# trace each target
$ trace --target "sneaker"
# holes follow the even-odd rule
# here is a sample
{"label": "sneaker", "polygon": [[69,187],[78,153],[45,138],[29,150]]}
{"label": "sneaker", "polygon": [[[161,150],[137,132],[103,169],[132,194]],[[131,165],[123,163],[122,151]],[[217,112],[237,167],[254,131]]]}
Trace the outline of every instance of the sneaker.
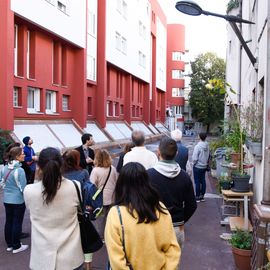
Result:
{"label": "sneaker", "polygon": [[29,246],[27,245],[21,245],[21,247],[17,249],[15,249],[13,250],[13,254],[15,254],[26,250],[26,248],[27,250]]}
{"label": "sneaker", "polygon": [[197,198],[196,201],[198,204],[200,201],[200,199]]}
{"label": "sneaker", "polygon": [[201,202],[205,202],[205,200],[203,196],[200,200]]}
{"label": "sneaker", "polygon": [[6,251],[8,251],[8,252],[13,250],[13,247],[7,247]]}

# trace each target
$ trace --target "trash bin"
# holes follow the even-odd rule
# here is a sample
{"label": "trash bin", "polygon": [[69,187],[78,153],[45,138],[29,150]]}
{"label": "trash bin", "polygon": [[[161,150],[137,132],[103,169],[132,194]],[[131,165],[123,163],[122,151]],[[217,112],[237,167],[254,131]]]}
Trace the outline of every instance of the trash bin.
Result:
{"label": "trash bin", "polygon": [[214,156],[216,163],[216,177],[218,178],[220,177],[222,172],[227,172],[227,168],[222,167],[221,164],[225,162],[226,154],[225,155],[226,149],[225,147],[219,147],[221,148],[217,148],[214,154]]}

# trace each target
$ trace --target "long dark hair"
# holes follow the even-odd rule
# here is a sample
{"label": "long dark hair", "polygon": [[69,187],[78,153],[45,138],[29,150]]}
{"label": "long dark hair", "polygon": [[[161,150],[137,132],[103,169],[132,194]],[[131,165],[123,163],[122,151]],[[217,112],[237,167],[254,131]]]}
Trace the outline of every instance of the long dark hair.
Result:
{"label": "long dark hair", "polygon": [[48,204],[53,201],[54,198],[57,192],[57,191],[61,184],[62,177],[61,173],[62,159],[60,152],[57,149],[50,147],[43,149],[40,153],[38,161],[38,165],[42,172],[41,176],[44,189],[42,193],[43,197],[45,203]]}
{"label": "long dark hair", "polygon": [[157,221],[159,217],[157,216],[156,211],[158,210],[159,212],[166,213],[164,208],[160,205],[158,193],[152,188],[149,182],[149,178],[147,173],[144,167],[140,164],[136,162],[131,162],[123,166],[119,175],[115,190],[115,205],[122,205],[127,207],[130,214],[135,218],[134,213],[134,209],[137,213],[139,218],[138,223],[148,223]]}

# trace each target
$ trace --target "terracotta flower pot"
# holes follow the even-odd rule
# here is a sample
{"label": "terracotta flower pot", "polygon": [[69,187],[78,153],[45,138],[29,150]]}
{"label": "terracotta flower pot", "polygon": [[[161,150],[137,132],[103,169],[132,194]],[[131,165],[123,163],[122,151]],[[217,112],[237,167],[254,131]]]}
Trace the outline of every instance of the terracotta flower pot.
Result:
{"label": "terracotta flower pot", "polygon": [[251,268],[251,250],[238,249],[238,248],[232,246],[232,250],[235,262],[236,265],[239,270],[250,270]]}
{"label": "terracotta flower pot", "polygon": [[241,157],[240,153],[231,153],[231,159],[232,163],[234,163],[238,168],[239,166]]}

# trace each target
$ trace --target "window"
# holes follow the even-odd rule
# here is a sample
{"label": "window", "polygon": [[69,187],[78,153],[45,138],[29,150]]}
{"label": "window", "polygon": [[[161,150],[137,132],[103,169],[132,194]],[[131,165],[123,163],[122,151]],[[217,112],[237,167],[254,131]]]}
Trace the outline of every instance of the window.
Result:
{"label": "window", "polygon": [[172,60],[175,61],[180,61],[181,60],[181,56],[183,54],[180,52],[172,52]]}
{"label": "window", "polygon": [[29,87],[28,86],[27,103],[27,112],[30,113],[35,113],[40,112],[40,90],[39,88]]}
{"label": "window", "polygon": [[46,91],[46,112],[47,114],[51,114],[56,112],[56,93],[55,91],[47,90]]}
{"label": "window", "polygon": [[122,3],[122,10],[123,16],[126,20],[127,16],[127,4],[124,0]]}
{"label": "window", "polygon": [[95,81],[96,79],[96,61],[95,57],[91,56],[92,55],[87,55],[87,79]]}
{"label": "window", "polygon": [[181,116],[182,114],[182,107],[180,106],[173,106],[173,108],[174,114],[183,117]]}
{"label": "window", "polygon": [[57,4],[59,10],[60,10],[65,13],[66,13],[66,7],[63,3],[62,4],[59,0]]}
{"label": "window", "polygon": [[115,34],[116,45],[116,49],[120,50],[121,52],[121,36],[117,31]]}
{"label": "window", "polygon": [[30,64],[30,31],[27,31],[27,78],[29,78]]}
{"label": "window", "polygon": [[61,84],[65,86],[67,86],[67,49],[66,47],[62,45],[61,58],[62,63],[61,64]]}
{"label": "window", "polygon": [[88,13],[88,33],[94,36],[96,36],[96,14],[90,11]]}
{"label": "window", "polygon": [[144,40],[146,37],[146,28],[144,24],[143,26],[143,24],[140,20],[139,23],[139,34]]}
{"label": "window", "polygon": [[184,90],[180,88],[172,88],[172,97],[184,97]]}
{"label": "window", "polygon": [[113,102],[111,101],[107,101],[107,111],[106,116],[109,117],[114,116],[114,114],[113,109],[114,111]]}
{"label": "window", "polygon": [[27,33],[27,50],[26,59],[27,63],[26,67],[27,77],[29,79],[34,79],[35,77],[35,33],[32,31],[28,30]]}
{"label": "window", "polygon": [[69,111],[70,109],[69,103],[70,101],[69,102],[70,97],[67,95],[63,95],[62,98],[62,110],[65,111]]}
{"label": "window", "polygon": [[14,27],[14,75],[17,76],[18,74],[18,27],[16,24]]}
{"label": "window", "polygon": [[182,79],[183,77],[182,71],[180,70],[172,70],[172,79]]}
{"label": "window", "polygon": [[160,81],[164,81],[165,76],[164,75],[164,69],[160,67],[158,69],[158,77]]}
{"label": "window", "polygon": [[116,8],[119,13],[122,14],[123,18],[127,19],[127,3],[123,0],[117,0],[117,6]]}
{"label": "window", "polygon": [[127,52],[127,42],[126,38],[122,37],[122,53],[126,54]]}
{"label": "window", "polygon": [[59,1],[59,0],[57,2],[57,6],[58,10],[59,10],[66,14],[67,16],[69,13],[69,0],[63,0]]}
{"label": "window", "polygon": [[140,50],[139,52],[139,65],[145,68],[146,64],[146,58],[145,54],[143,54]]}
{"label": "window", "polygon": [[120,106],[120,114],[123,115],[124,113],[124,105],[122,103]]}
{"label": "window", "polygon": [[117,11],[121,14],[122,0],[117,0]]}
{"label": "window", "polygon": [[92,110],[93,106],[92,101],[92,97],[88,97],[88,115],[92,115],[93,113],[93,108]]}
{"label": "window", "polygon": [[13,107],[20,107],[21,105],[21,88],[17,87],[14,87],[13,90]]}

